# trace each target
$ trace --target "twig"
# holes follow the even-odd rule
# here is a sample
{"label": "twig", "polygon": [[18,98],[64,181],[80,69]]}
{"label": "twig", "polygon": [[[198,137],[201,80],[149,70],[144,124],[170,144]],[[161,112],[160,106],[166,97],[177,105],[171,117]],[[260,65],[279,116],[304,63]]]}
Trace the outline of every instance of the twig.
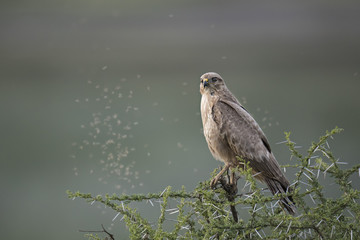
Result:
{"label": "twig", "polygon": [[115,240],[114,235],[109,232],[104,228],[103,224],[101,224],[102,230],[79,230],[79,232],[94,233],[105,233],[111,238],[109,239]]}

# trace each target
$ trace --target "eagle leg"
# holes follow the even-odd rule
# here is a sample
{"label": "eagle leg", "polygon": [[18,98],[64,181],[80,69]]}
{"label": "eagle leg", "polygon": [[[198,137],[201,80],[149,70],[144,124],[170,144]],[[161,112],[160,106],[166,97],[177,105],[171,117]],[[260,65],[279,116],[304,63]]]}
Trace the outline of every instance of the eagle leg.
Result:
{"label": "eagle leg", "polygon": [[236,185],[237,183],[236,179],[234,178],[236,178],[235,173],[234,171],[231,171],[231,174],[229,182],[231,185]]}
{"label": "eagle leg", "polygon": [[213,178],[210,184],[210,187],[213,188],[214,188],[221,177],[224,173],[225,172],[230,168],[230,165],[226,164],[225,164],[224,168]]}

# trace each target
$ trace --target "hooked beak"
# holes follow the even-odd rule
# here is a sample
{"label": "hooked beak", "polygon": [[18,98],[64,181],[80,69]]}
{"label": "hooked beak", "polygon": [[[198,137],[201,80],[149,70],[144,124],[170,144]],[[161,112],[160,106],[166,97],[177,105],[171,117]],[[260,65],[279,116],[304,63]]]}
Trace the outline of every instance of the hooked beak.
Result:
{"label": "hooked beak", "polygon": [[207,81],[210,81],[206,78],[204,78],[203,81],[203,85],[204,87],[209,86],[209,82]]}

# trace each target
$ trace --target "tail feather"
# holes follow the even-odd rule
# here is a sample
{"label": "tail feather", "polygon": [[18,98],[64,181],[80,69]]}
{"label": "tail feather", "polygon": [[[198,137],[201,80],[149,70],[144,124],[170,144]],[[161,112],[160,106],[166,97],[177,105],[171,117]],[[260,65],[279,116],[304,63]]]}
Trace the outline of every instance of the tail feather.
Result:
{"label": "tail feather", "polygon": [[[290,189],[289,184],[286,180],[286,184],[283,184],[279,181],[275,179],[268,178],[264,178],[265,182],[273,195],[279,193],[285,193],[293,191]],[[296,211],[295,203],[294,202],[292,197],[290,196],[287,197],[280,200],[280,202],[281,206],[287,210],[291,215],[294,215]]]}

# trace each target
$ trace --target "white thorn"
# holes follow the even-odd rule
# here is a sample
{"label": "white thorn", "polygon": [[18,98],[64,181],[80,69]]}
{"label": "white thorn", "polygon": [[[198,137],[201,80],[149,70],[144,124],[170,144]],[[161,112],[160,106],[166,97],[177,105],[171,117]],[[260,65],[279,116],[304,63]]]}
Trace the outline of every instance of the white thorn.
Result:
{"label": "white thorn", "polygon": [[256,212],[262,209],[264,207],[261,207],[255,210],[253,211]]}
{"label": "white thorn", "polygon": [[255,229],[254,229],[261,239],[263,239],[263,238],[259,232]]}
{"label": "white thorn", "polygon": [[273,231],[277,231],[275,230],[282,224],[283,220],[282,220]]}
{"label": "white thorn", "polygon": [[347,165],[349,163],[347,162],[340,162],[338,161],[339,159],[335,162],[338,164]]}
{"label": "white thorn", "polygon": [[323,172],[324,175],[324,179],[326,175],[326,172],[335,164],[333,163]]}
{"label": "white thorn", "polygon": [[313,170],[311,170],[305,167],[304,169],[306,170],[313,175],[313,173],[314,175]]}
{"label": "white thorn", "polygon": [[320,151],[328,158],[330,158],[327,153],[323,150]]}
{"label": "white thorn", "polygon": [[314,181],[304,172],[303,173],[310,181]]}
{"label": "white thorn", "polygon": [[223,215],[219,215],[215,217],[213,217],[213,219],[217,219],[218,218],[223,217]]}
{"label": "white thorn", "polygon": [[289,186],[290,187],[291,187],[296,184],[297,184],[298,181],[296,181]]}
{"label": "white thorn", "polygon": [[323,219],[319,220],[321,221],[315,226],[317,227],[322,223]]}
{"label": "white thorn", "polygon": [[189,226],[188,225],[186,226],[181,226],[181,229],[184,229],[189,230]]}
{"label": "white thorn", "polygon": [[292,222],[291,220],[286,233],[288,233],[288,232],[290,229]]}
{"label": "white thorn", "polygon": [[169,212],[167,211],[174,211],[179,209],[177,208],[173,208],[171,209],[166,209],[165,211]]}
{"label": "white thorn", "polygon": [[326,143],[329,150],[330,148],[330,146],[327,140]]}
{"label": "white thorn", "polygon": [[335,226],[333,224],[330,236],[330,238],[332,238],[333,232],[335,228]]}
{"label": "white thorn", "polygon": [[274,207],[278,204],[280,200],[277,200],[274,205]]}
{"label": "white thorn", "polygon": [[165,188],[160,195],[161,198],[162,196],[165,192],[167,189],[168,188]]}
{"label": "white thorn", "polygon": [[310,186],[312,186],[304,182],[299,180],[299,182],[305,185]]}
{"label": "white thorn", "polygon": [[315,153],[318,149],[320,147],[318,146],[317,146],[314,150]]}
{"label": "white thorn", "polygon": [[168,214],[171,215],[179,212],[179,210],[177,210],[175,211]]}
{"label": "white thorn", "polygon": [[309,195],[314,204],[316,204],[315,200],[314,200],[312,195],[310,193]]}
{"label": "white thorn", "polygon": [[118,212],[114,218],[111,220],[113,221],[119,216],[120,212]]}
{"label": "white thorn", "polygon": [[319,168],[317,174],[316,178],[318,179],[320,171],[320,170]]}
{"label": "white thorn", "polygon": [[246,181],[244,186],[242,190],[244,190],[249,184],[250,186],[250,182],[248,181]]}

